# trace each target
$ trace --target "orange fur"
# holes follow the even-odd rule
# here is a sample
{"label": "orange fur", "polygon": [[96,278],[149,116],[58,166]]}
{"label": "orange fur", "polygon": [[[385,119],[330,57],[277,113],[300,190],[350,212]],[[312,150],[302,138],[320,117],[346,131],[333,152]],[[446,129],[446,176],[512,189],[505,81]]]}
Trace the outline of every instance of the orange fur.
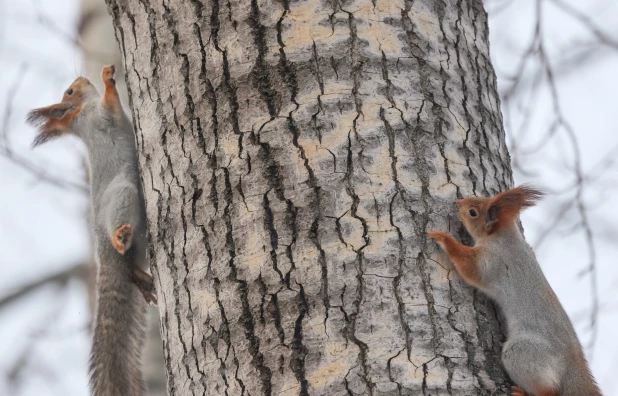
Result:
{"label": "orange fur", "polygon": [[72,105],[67,103],[60,103],[52,105],[46,107],[35,109],[28,113],[26,121],[31,124],[37,126],[42,125],[46,121],[52,118],[57,119],[61,118],[65,113],[71,109]]}
{"label": "orange fur", "polygon": [[558,390],[545,388],[546,389],[536,389],[535,392],[535,396],[559,396],[559,394]]}
{"label": "orange fur", "polygon": [[132,237],[132,232],[130,224],[124,224],[115,231],[111,239],[111,242],[113,246],[120,254],[124,254],[128,249],[128,245],[130,245]]}
{"label": "orange fur", "polygon": [[525,396],[525,395],[524,391],[520,388],[516,386],[511,386],[512,396]]}
{"label": "orange fur", "polygon": [[81,106],[77,106],[67,103],[60,103],[46,107],[33,110],[27,115],[27,120],[30,124],[38,126],[39,133],[33,142],[33,146],[37,146],[50,140],[68,133],[68,127],[72,120],[81,110]]}
{"label": "orange fur", "polygon": [[481,286],[481,282],[480,275],[477,264],[479,252],[477,248],[466,246],[458,242],[448,234],[436,231],[432,231],[427,233],[428,236],[433,239],[442,246],[455,266],[459,274],[469,283],[476,286]]}
{"label": "orange fur", "polygon": [[121,109],[120,99],[118,92],[116,88],[116,82],[114,78],[115,72],[115,66],[113,65],[103,67],[101,74],[101,77],[105,87],[104,94],[102,99],[102,103],[111,109],[116,111]]}
{"label": "orange fur", "polygon": [[[554,389],[543,388],[539,388],[535,390],[534,396],[559,396],[559,395],[558,391]],[[512,393],[510,394],[513,396],[526,396],[526,393],[520,388],[516,386],[512,386],[511,389]]]}

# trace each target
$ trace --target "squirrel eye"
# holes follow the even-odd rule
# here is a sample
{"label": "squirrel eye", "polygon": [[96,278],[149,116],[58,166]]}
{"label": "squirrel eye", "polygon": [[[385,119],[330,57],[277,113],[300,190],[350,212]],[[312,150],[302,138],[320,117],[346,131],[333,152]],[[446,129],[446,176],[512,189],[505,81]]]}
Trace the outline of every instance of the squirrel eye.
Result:
{"label": "squirrel eye", "polygon": [[471,209],[470,208],[469,213],[471,217],[475,217],[477,216],[477,212],[473,209]]}
{"label": "squirrel eye", "polygon": [[69,95],[72,95],[73,91],[73,90],[74,89],[70,88],[65,92]]}

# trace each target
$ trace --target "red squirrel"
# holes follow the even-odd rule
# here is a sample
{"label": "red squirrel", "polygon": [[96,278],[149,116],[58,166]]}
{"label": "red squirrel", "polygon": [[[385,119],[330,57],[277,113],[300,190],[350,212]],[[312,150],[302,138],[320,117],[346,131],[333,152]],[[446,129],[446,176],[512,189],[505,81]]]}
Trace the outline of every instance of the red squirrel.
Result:
{"label": "red squirrel", "polygon": [[518,217],[521,210],[533,206],[544,194],[533,187],[522,185],[499,194],[493,198],[473,197],[460,200],[456,203],[458,216],[475,242],[475,247],[465,246],[446,233],[438,231],[428,232],[428,236],[433,239],[445,250],[457,271],[466,282],[484,292],[500,306],[507,320],[507,339],[502,350],[502,362],[510,377],[517,386],[512,386],[512,395],[559,396],[601,396],[600,391],[590,371],[581,346],[574,329],[566,313],[545,277],[530,246],[526,242],[520,230]]}
{"label": "red squirrel", "polygon": [[90,359],[90,385],[93,396],[139,396],[145,394],[145,387],[141,370],[140,355],[144,337],[145,309],[144,301],[157,303],[151,276],[143,270],[147,268],[146,255],[146,216],[138,166],[134,135],[130,119],[123,111],[114,80],[115,66],[105,66],[101,75],[105,89],[102,97],[88,79],[79,76],[65,92],[61,102],[50,106],[33,110],[28,115],[27,121],[38,127],[39,133],[34,142],[35,146],[64,135],[71,134],[78,136],[86,145],[89,159],[92,208],[92,223],[98,272],[97,281],[97,304],[92,349]]}

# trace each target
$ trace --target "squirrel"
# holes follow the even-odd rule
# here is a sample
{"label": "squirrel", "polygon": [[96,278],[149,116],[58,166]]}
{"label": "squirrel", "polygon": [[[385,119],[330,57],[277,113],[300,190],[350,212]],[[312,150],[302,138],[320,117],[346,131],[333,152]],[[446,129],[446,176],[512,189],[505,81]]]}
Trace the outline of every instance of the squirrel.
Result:
{"label": "squirrel", "polygon": [[71,134],[80,138],[87,147],[89,161],[92,208],[92,224],[98,273],[97,280],[97,304],[92,348],[89,365],[91,394],[95,396],[138,396],[146,393],[141,367],[140,357],[143,341],[146,303],[157,303],[152,277],[146,271],[146,215],[132,124],[122,107],[114,79],[115,69],[113,65],[103,67],[101,75],[105,87],[103,97],[90,81],[83,77],[78,77],[65,92],[60,103],[30,111],[27,117],[27,122],[37,127],[39,132],[33,143],[33,147],[58,137]]}
{"label": "squirrel", "polygon": [[512,386],[512,395],[522,396],[526,394],[538,396],[601,396],[600,391],[590,371],[581,346],[570,320],[544,275],[531,248],[520,231],[518,217],[521,210],[533,206],[543,197],[544,193],[534,187],[523,185],[498,194],[494,198],[472,197],[457,201],[456,205],[458,216],[475,243],[474,247],[463,245],[444,232],[432,231],[426,234],[445,250],[457,271],[466,282],[486,294],[499,305],[504,314],[507,324],[507,338],[502,351],[502,360],[504,367],[516,386]]}

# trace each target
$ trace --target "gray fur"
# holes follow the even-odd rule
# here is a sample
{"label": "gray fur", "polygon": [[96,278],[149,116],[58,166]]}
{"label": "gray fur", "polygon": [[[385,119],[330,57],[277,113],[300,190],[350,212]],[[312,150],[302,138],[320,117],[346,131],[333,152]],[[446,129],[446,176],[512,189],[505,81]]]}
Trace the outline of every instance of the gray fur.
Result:
{"label": "gray fur", "polygon": [[[136,148],[131,122],[124,113],[114,116],[101,103],[101,95],[91,84],[85,89],[83,108],[71,123],[69,131],[82,138],[88,150],[91,182],[92,216],[98,272],[98,300],[90,364],[90,385],[93,396],[139,396],[145,394],[140,357],[144,336],[143,326],[146,304],[139,289],[132,281],[135,266],[145,269],[146,219],[138,167]],[[130,224],[133,232],[132,245],[124,255],[117,252],[111,244],[111,237],[114,231],[123,224]]]}
{"label": "gray fur", "polygon": [[131,249],[124,255],[119,254],[112,246],[107,235],[101,232],[96,232],[96,255],[98,267],[98,302],[90,362],[90,388],[93,396],[138,396],[146,394],[141,367],[141,353],[144,336],[143,323],[145,319],[145,303],[140,291],[130,280],[134,258],[135,248]]}
{"label": "gray fur", "polygon": [[515,383],[527,392],[531,392],[533,384],[557,388],[561,396],[601,395],[588,369],[582,349],[570,320],[545,277],[532,250],[526,242],[518,227],[515,224],[476,242],[482,250],[479,261],[482,284],[486,287],[482,290],[499,304],[507,320],[507,341],[504,346],[502,357],[505,368]]}

